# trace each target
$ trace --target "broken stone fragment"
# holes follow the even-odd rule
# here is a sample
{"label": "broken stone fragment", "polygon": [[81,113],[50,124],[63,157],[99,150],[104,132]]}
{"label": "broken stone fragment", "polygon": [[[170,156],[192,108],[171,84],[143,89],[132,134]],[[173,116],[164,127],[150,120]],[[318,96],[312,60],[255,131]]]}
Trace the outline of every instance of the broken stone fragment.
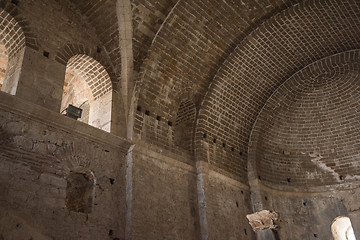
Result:
{"label": "broken stone fragment", "polygon": [[249,223],[254,231],[256,232],[257,231],[268,229],[273,229],[277,228],[276,222],[278,219],[278,213],[267,210],[261,210],[263,211],[255,212],[256,213],[246,215],[246,216],[249,221]]}

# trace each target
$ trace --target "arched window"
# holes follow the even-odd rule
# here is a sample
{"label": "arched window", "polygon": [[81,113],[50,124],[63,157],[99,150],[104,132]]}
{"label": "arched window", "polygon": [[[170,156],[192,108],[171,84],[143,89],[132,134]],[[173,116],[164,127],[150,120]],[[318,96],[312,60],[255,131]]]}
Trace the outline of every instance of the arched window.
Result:
{"label": "arched window", "polygon": [[15,95],[19,79],[19,77],[22,61],[24,55],[25,41],[25,36],[21,28],[14,18],[12,18],[5,10],[0,10],[0,75],[0,90]]}
{"label": "arched window", "polygon": [[67,64],[61,108],[61,112],[64,112],[71,105],[76,107],[82,109],[82,115],[78,120],[87,123],[92,126],[96,127],[105,131],[110,132],[112,99],[112,84],[109,75],[103,66],[96,60],[86,55],[80,54],[70,58]]}
{"label": "arched window", "polygon": [[340,216],[340,217],[335,218],[331,226],[331,229],[334,240],[356,240],[356,239],[352,226],[350,219],[347,217]]}

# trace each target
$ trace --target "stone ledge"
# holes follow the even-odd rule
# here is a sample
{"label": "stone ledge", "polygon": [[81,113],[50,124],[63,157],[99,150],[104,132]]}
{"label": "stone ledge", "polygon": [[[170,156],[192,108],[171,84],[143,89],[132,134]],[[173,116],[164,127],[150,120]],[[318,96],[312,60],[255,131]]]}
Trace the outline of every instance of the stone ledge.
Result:
{"label": "stone ledge", "polygon": [[101,130],[89,125],[64,116],[59,113],[51,111],[41,106],[30,103],[16,96],[11,95],[0,91],[0,110],[2,110],[25,117],[38,122],[61,130],[69,133],[74,134],[92,141],[113,146],[113,147],[118,148],[123,152],[126,153],[132,144],[131,142],[123,138]]}

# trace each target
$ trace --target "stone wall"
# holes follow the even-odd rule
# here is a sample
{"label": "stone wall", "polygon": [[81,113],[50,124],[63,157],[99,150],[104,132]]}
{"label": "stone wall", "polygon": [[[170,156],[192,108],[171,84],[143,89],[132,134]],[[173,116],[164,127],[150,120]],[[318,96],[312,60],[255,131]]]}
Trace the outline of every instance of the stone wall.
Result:
{"label": "stone wall", "polygon": [[133,239],[199,239],[200,231],[198,216],[197,198],[196,189],[196,173],[194,167],[179,161],[175,158],[163,156],[159,153],[159,149],[141,143],[136,145],[133,151],[132,168],[132,206],[131,215],[128,220],[131,221],[131,227],[130,234]]}
{"label": "stone wall", "polygon": [[[252,213],[250,194],[249,187],[240,182],[228,177],[208,168],[208,164],[202,163],[203,171],[204,190],[206,222],[204,227],[207,231],[208,239],[229,239],[233,240],[238,239],[255,239],[255,235],[250,226],[246,217],[247,214]],[[206,239],[203,234],[202,239]]]}
{"label": "stone wall", "polygon": [[[360,189],[344,190],[340,190],[329,192],[308,193],[300,192],[290,192],[275,190],[271,188],[262,186],[259,197],[261,200],[263,209],[274,211],[279,214],[279,219],[277,223],[278,227],[275,231],[280,239],[332,239],[331,225],[336,217],[341,216],[349,216],[354,230],[357,235],[360,229],[358,223],[360,219],[360,215],[358,209],[360,206],[358,200]],[[268,239],[259,237],[258,239]]]}
{"label": "stone wall", "polygon": [[[125,234],[126,191],[125,186],[125,155],[130,143],[124,140],[87,125],[36,106],[4,93],[0,93],[0,172],[0,200],[1,204],[0,225],[1,239],[8,239],[123,239]],[[77,196],[75,201],[81,201],[87,206],[86,210],[75,210],[69,204],[68,198],[72,194],[68,191],[71,184],[76,187],[76,181],[70,181],[70,177],[73,173],[80,175],[86,175],[93,187],[83,196]],[[82,186],[80,181],[76,192],[81,192]]]}

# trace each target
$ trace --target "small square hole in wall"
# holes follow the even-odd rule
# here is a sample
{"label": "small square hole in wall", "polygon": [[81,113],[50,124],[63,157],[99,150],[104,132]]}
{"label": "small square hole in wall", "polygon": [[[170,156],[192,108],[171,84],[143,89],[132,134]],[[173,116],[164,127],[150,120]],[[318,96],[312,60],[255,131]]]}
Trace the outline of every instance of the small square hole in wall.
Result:
{"label": "small square hole in wall", "polygon": [[247,235],[247,231],[244,227],[244,234]]}
{"label": "small square hole in wall", "polygon": [[240,156],[244,155],[243,154],[243,152],[240,152]]}
{"label": "small square hole in wall", "polygon": [[318,235],[314,233],[315,234],[313,234],[315,238],[318,238]]}
{"label": "small square hole in wall", "polygon": [[150,115],[150,111],[149,110],[145,110],[145,115],[149,115],[148,116]]}
{"label": "small square hole in wall", "polygon": [[18,5],[18,0],[12,0],[11,3],[15,5]]}
{"label": "small square hole in wall", "polygon": [[101,53],[101,48],[99,47],[97,47],[97,51],[96,49],[97,53]]}
{"label": "small square hole in wall", "polygon": [[236,150],[232,147],[231,150],[233,152]]}
{"label": "small square hole in wall", "polygon": [[214,137],[213,142],[216,143],[216,138],[215,139]]}
{"label": "small square hole in wall", "polygon": [[174,124],[170,121],[168,121],[168,125],[171,126]]}
{"label": "small square hole in wall", "polygon": [[156,119],[158,121],[162,120],[161,119],[161,116],[157,116]]}
{"label": "small square hole in wall", "polygon": [[291,182],[291,178],[287,178],[287,182],[291,183],[289,182]]}
{"label": "small square hole in wall", "polygon": [[113,185],[115,181],[115,179],[111,178],[109,178],[110,184]]}
{"label": "small square hole in wall", "polygon": [[48,59],[49,57],[49,55],[50,53],[46,51],[43,51],[43,56],[47,57]]}
{"label": "small square hole in wall", "polygon": [[207,136],[207,134],[205,132],[203,135],[203,138],[206,138]]}
{"label": "small square hole in wall", "polygon": [[140,113],[142,109],[141,106],[137,106],[137,111],[140,111]]}
{"label": "small square hole in wall", "polygon": [[226,144],[224,143],[222,145],[224,149],[226,146]]}
{"label": "small square hole in wall", "polygon": [[112,236],[113,234],[113,230],[111,228],[109,231],[109,236]]}

